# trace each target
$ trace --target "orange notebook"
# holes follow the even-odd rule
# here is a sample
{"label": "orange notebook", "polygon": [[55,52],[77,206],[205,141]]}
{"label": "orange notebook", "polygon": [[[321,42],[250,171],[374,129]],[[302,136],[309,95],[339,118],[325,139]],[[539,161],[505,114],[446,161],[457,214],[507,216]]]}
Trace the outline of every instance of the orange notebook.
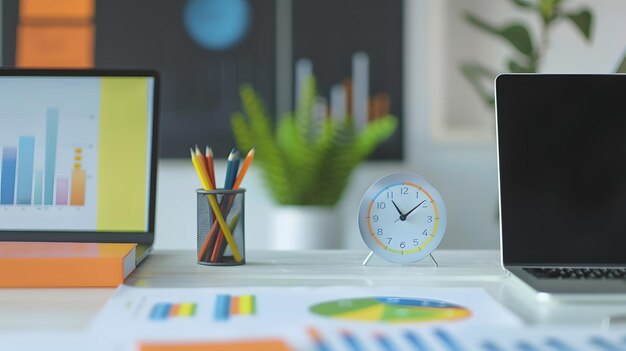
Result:
{"label": "orange notebook", "polygon": [[136,244],[92,243],[73,243],[15,242],[0,242],[0,288],[60,287],[117,287],[136,267],[135,258]]}
{"label": "orange notebook", "polygon": [[289,351],[291,350],[282,340],[272,339],[266,340],[253,340],[243,341],[221,342],[205,342],[173,343],[141,343],[139,347],[140,351],[243,351]]}

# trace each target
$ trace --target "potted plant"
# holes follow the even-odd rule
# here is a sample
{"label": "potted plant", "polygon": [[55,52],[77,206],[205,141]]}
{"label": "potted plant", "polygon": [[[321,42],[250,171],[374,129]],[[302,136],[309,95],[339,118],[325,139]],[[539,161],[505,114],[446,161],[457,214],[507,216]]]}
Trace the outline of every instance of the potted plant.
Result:
{"label": "potted plant", "polygon": [[374,151],[376,147],[392,134],[397,124],[396,118],[390,115],[381,116],[369,122],[363,130],[355,130],[350,116],[332,117],[314,116],[314,101],[317,95],[315,79],[311,77],[303,83],[298,110],[283,115],[277,122],[275,128],[261,100],[250,85],[244,85],[240,90],[243,112],[234,113],[231,120],[233,132],[239,148],[246,150],[256,146],[256,163],[261,169],[271,196],[278,206],[272,213],[271,224],[273,249],[285,249],[337,248],[340,243],[340,222],[335,206],[342,196],[354,168]]}

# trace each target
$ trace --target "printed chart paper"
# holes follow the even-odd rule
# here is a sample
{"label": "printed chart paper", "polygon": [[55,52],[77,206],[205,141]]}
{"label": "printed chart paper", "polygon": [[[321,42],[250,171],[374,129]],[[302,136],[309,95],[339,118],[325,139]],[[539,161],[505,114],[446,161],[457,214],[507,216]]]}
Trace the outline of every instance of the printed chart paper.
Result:
{"label": "printed chart paper", "polygon": [[143,288],[121,286],[96,319],[93,325],[94,330],[115,335],[124,335],[142,338],[231,337],[275,336],[283,334],[286,328],[300,331],[311,325],[333,328],[348,327],[402,327],[417,328],[442,326],[454,328],[520,326],[521,321],[481,289],[465,288],[435,288],[413,289],[337,287],[321,288],[189,288],[185,289]]}

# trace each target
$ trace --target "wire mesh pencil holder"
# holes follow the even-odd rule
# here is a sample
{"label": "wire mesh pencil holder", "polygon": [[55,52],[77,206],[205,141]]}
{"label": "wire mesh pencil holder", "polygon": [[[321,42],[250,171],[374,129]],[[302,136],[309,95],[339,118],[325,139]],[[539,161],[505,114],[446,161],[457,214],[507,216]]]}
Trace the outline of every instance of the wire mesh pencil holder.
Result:
{"label": "wire mesh pencil holder", "polygon": [[[245,263],[245,237],[244,229],[245,189],[223,189],[210,190],[197,189],[197,250],[198,264],[222,266],[240,265]],[[224,230],[213,210],[210,197],[214,199],[219,208],[228,230]]]}

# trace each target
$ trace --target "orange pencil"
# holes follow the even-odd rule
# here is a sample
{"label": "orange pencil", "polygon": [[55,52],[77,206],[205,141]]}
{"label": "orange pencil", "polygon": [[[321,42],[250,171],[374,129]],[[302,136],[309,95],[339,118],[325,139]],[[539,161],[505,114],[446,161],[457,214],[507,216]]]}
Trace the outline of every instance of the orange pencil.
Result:
{"label": "orange pencil", "polygon": [[215,172],[214,167],[214,161],[212,149],[208,146],[206,146],[206,150],[205,155],[208,166],[209,178],[213,186],[213,188],[216,188]]}
{"label": "orange pencil", "polygon": [[233,189],[238,189],[248,169],[254,158],[255,154],[255,147],[253,147],[248,153],[236,179],[233,186]]}

